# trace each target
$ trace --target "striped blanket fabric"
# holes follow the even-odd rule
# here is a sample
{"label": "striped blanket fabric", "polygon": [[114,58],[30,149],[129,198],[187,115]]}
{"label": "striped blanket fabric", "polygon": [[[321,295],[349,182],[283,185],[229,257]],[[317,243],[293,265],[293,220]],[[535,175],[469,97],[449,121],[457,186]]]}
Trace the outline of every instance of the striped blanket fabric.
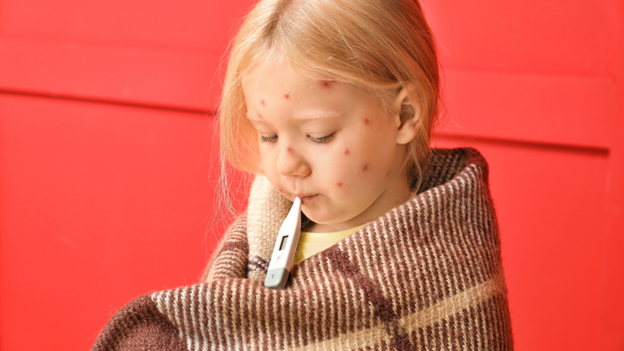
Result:
{"label": "striped blanket fabric", "polygon": [[342,241],[294,266],[287,289],[274,291],[263,287],[263,283],[277,231],[292,204],[276,192],[264,177],[257,176],[252,187],[248,209],[229,229],[217,250],[203,283],[187,287],[153,293],[134,300],[116,314],[102,331],[92,350],[512,350],[513,346],[506,291],[501,262],[498,229],[488,187],[488,168],[482,156],[473,149],[438,150],[429,161],[424,190],[407,202],[393,209]]}

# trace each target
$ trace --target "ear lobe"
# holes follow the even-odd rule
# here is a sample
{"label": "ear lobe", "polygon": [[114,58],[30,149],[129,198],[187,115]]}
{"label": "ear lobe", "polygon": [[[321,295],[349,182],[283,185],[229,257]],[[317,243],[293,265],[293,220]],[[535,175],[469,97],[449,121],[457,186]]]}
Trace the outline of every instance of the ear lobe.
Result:
{"label": "ear lobe", "polygon": [[419,123],[419,119],[416,113],[413,113],[411,118],[404,121],[399,128],[397,133],[396,140],[397,144],[407,144],[415,138],[418,131]]}
{"label": "ear lobe", "polygon": [[414,88],[411,84],[401,89],[395,101],[395,111],[398,111],[400,123],[398,127],[396,140],[397,144],[406,144],[412,141],[415,137],[418,131],[419,121],[418,110],[411,101],[408,95]]}

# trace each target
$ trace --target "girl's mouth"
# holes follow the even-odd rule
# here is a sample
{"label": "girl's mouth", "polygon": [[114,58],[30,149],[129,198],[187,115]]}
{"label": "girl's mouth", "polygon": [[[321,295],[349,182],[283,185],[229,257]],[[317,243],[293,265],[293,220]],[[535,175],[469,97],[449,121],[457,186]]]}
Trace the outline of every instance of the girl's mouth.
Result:
{"label": "girl's mouth", "polygon": [[302,202],[302,204],[306,204],[310,202],[315,199],[318,195],[317,193],[316,195],[304,196],[300,197]]}

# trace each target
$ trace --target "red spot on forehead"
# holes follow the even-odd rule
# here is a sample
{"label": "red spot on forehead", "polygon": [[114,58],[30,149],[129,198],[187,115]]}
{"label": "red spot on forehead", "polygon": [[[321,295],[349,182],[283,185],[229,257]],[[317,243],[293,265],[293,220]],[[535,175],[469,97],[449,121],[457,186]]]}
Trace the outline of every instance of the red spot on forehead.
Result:
{"label": "red spot on forehead", "polygon": [[369,125],[370,121],[368,119],[364,119],[364,124]]}
{"label": "red spot on forehead", "polygon": [[350,153],[349,149],[346,149],[345,152],[346,156],[347,155]]}
{"label": "red spot on forehead", "polygon": [[266,101],[262,100],[261,101],[262,106],[265,106],[265,102]]}
{"label": "red spot on forehead", "polygon": [[285,99],[289,99],[289,94],[285,94],[284,97]]}
{"label": "red spot on forehead", "polygon": [[326,88],[331,88],[332,82],[327,80],[324,80],[320,81],[320,83],[321,87]]}
{"label": "red spot on forehead", "polygon": [[363,171],[367,171],[368,170],[368,166],[365,164],[363,168]]}
{"label": "red spot on forehead", "polygon": [[342,187],[343,185],[343,183],[342,182],[338,182],[337,185],[338,187]]}

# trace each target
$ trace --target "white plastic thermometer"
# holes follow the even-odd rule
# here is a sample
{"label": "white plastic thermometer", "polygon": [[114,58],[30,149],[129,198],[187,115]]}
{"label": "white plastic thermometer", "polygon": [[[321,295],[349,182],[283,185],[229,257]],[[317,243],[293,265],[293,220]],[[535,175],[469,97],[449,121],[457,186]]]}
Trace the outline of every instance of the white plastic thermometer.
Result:
{"label": "white plastic thermometer", "polygon": [[295,253],[300,235],[301,219],[301,199],[296,197],[292,206],[288,214],[279,231],[268,269],[264,285],[269,288],[278,289],[282,289],[286,286],[293,263]]}

